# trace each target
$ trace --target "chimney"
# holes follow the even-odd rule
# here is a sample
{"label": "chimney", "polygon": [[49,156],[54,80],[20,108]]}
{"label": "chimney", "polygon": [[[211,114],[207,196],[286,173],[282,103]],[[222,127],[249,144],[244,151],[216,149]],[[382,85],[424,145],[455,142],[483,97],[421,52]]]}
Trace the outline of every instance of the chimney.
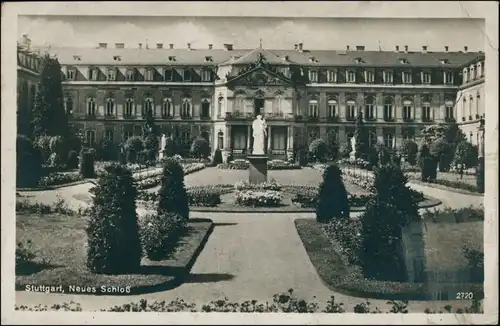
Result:
{"label": "chimney", "polygon": [[464,52],[467,53],[468,51],[468,46],[464,46]]}
{"label": "chimney", "polygon": [[346,51],[350,51],[350,47],[348,44],[346,47]]}
{"label": "chimney", "polygon": [[124,47],[124,43],[115,43],[115,48],[118,49],[123,49]]}
{"label": "chimney", "polygon": [[99,43],[99,48],[106,49],[107,47],[107,43]]}
{"label": "chimney", "polygon": [[396,45],[395,50],[397,52],[399,52],[399,47],[400,46]]}
{"label": "chimney", "polygon": [[157,49],[163,49],[163,43],[157,43]]}
{"label": "chimney", "polygon": [[224,44],[224,47],[226,51],[232,51],[233,49],[233,44]]}
{"label": "chimney", "polygon": [[172,44],[169,44],[169,49],[174,49],[174,44],[170,43]]}
{"label": "chimney", "polygon": [[190,51],[191,49],[191,43],[187,43],[187,47]]}
{"label": "chimney", "polygon": [[26,42],[27,50],[29,51],[30,50],[31,40],[28,38],[27,37]]}
{"label": "chimney", "polygon": [[365,46],[358,46],[360,45],[356,46],[356,50],[359,51],[364,51],[365,50]]}
{"label": "chimney", "polygon": [[303,43],[298,43],[298,51],[302,52],[303,50]]}
{"label": "chimney", "polygon": [[404,46],[405,50],[405,53],[409,52],[408,51],[408,45],[406,45]]}
{"label": "chimney", "polygon": [[22,37],[22,43],[23,45],[27,45],[29,41],[28,36],[28,34],[23,34]]}
{"label": "chimney", "polygon": [[208,44],[208,49],[211,50],[213,49],[213,44]]}
{"label": "chimney", "polygon": [[294,44],[294,50],[296,50],[297,52],[298,48],[298,44],[296,44],[298,43]]}
{"label": "chimney", "polygon": [[138,43],[139,49],[142,49],[142,43]]}
{"label": "chimney", "polygon": [[449,52],[449,46],[445,46],[445,52]]}
{"label": "chimney", "polygon": [[422,51],[423,53],[427,53],[427,46],[422,46]]}

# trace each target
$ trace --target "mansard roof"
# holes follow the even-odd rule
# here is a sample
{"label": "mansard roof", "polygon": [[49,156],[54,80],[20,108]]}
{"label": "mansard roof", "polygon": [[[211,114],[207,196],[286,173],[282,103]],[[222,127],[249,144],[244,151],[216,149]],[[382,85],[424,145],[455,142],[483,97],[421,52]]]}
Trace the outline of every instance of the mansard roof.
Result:
{"label": "mansard roof", "polygon": [[[236,49],[232,50],[216,49],[136,49],[126,48],[122,49],[110,48],[84,48],[52,47],[48,49],[41,49],[42,53],[46,51],[57,56],[61,65],[114,65],[119,66],[128,65],[132,66],[163,65],[167,66],[214,65],[242,65],[257,61],[258,56],[263,55],[269,64],[274,65],[286,64],[295,65],[326,67],[358,66],[363,67],[403,67],[456,68],[461,67],[485,55],[481,52],[409,52],[383,51],[305,50],[301,52],[295,50],[249,49]],[[405,59],[407,63],[402,63]]]}

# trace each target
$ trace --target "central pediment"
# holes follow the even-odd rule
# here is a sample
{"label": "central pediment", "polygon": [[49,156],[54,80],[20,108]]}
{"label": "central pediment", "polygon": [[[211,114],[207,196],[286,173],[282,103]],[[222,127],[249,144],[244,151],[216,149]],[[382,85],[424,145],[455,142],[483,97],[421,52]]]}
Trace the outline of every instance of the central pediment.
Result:
{"label": "central pediment", "polygon": [[263,67],[256,67],[252,69],[239,75],[232,78],[228,78],[227,84],[237,86],[245,86],[243,85],[252,86],[276,85],[279,86],[287,86],[292,84],[291,80],[285,76],[279,73],[274,72]]}

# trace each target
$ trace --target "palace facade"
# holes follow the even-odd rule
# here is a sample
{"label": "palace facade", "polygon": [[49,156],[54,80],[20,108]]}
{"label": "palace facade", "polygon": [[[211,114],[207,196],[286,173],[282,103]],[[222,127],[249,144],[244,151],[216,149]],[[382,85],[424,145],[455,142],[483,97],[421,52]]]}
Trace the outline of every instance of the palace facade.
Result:
{"label": "palace facade", "polygon": [[288,50],[268,50],[260,47],[252,50],[233,49],[232,44],[225,44],[223,49],[215,49],[210,43],[205,49],[193,48],[190,43],[183,49],[159,43],[153,48],[143,44],[130,48],[121,43],[113,44],[101,43],[95,48],[52,48],[44,50],[57,57],[62,67],[65,106],[72,125],[91,145],[107,138],[119,143],[132,136],[141,134],[146,110],[152,109],[157,123],[165,135],[176,135],[187,147],[198,134],[206,137],[213,148],[221,148],[226,155],[244,156],[252,146],[251,124],[256,114],[262,114],[268,125],[267,153],[274,158],[289,158],[298,147],[307,145],[312,139],[332,133],[340,143],[347,142],[354,132],[354,121],[361,111],[370,135],[369,140],[371,147],[380,141],[390,148],[396,147],[405,139],[418,138],[422,129],[431,124],[457,121],[467,129],[484,116],[484,110],[482,86],[484,82],[484,54],[468,52],[466,48],[453,52],[447,47],[437,53],[424,47],[418,51],[410,51],[407,46],[389,51],[366,51],[363,46],[334,51],[309,50],[300,42]]}

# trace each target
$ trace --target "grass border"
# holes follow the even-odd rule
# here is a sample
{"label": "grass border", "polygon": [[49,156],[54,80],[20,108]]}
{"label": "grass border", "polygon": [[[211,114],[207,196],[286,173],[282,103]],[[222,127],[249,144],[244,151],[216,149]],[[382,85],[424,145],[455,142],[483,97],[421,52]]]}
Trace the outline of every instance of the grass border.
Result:
{"label": "grass border", "polygon": [[41,191],[54,190],[67,187],[83,184],[88,182],[92,182],[91,179],[87,178],[83,180],[74,181],[58,185],[48,186],[43,186],[39,187],[29,188],[16,187],[16,191],[24,192],[31,191],[29,192],[36,191]]}
{"label": "grass border", "polygon": [[426,186],[438,189],[452,192],[461,194],[474,196],[479,197],[484,197],[484,193],[468,191],[468,190],[445,186],[437,183],[431,182],[424,182],[420,180],[416,179],[412,179],[408,181],[409,184],[413,183],[417,185]]}
{"label": "grass border", "polygon": [[[351,266],[347,265],[335,249],[335,245],[326,236],[315,219],[297,218],[294,221],[295,228],[302,242],[310,260],[324,284],[332,290],[347,295],[371,299],[402,300],[436,301],[436,298],[430,298],[427,290],[427,284],[423,283],[409,283],[369,280],[357,277],[354,274]],[[448,293],[443,293],[438,300],[454,300],[457,298],[449,297],[449,287],[454,286],[465,292],[474,292],[484,298],[484,283],[439,283],[437,291],[448,291]]]}
{"label": "grass border", "polygon": [[[27,285],[31,285],[58,286],[62,285],[65,292],[63,293],[57,292],[58,294],[77,295],[89,295],[122,296],[126,296],[151,293],[170,290],[181,285],[189,274],[191,269],[199,255],[204,248],[209,238],[213,231],[215,224],[211,219],[205,218],[193,218],[187,223],[210,223],[206,228],[204,236],[200,240],[194,247],[194,249],[191,254],[187,256],[188,258],[183,261],[181,260],[176,261],[176,265],[171,267],[174,272],[172,278],[162,283],[144,286],[130,286],[130,293],[100,293],[102,292],[90,293],[85,292],[81,293],[68,292],[68,285],[56,284],[36,284],[32,282],[20,282],[16,274],[15,287],[15,291],[25,291]],[[94,286],[98,289],[102,284]],[[183,244],[180,244],[179,249],[183,247]],[[123,287],[128,286],[125,283]],[[71,284],[75,286],[79,284]],[[171,275],[166,275],[167,277]]]}

